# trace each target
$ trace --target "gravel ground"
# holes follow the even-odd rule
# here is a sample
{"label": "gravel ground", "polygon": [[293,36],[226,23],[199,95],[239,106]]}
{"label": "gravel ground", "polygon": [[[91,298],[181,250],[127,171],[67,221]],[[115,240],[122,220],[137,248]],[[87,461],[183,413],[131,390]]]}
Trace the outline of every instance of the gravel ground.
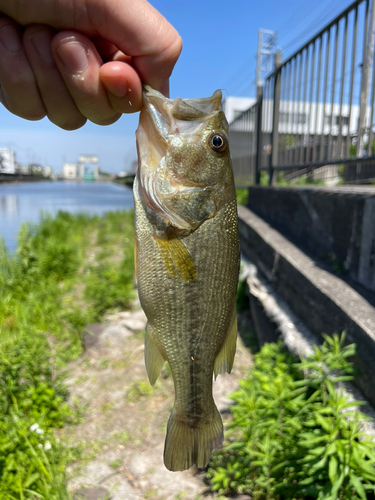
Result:
{"label": "gravel ground", "polygon": [[[193,500],[213,498],[203,481],[203,472],[195,468],[181,472],[169,472],[163,464],[163,453],[166,425],[173,403],[173,381],[165,368],[153,389],[149,384],[144,365],[144,330],[146,318],[136,303],[132,312],[121,312],[111,316],[102,324],[89,325],[85,342],[86,350],[84,356],[72,364],[68,381],[71,402],[83,408],[83,423],[64,429],[64,439],[72,443],[85,443],[85,460],[73,464],[70,468],[71,479],[69,486],[76,500],[97,500],[102,499],[121,500],[142,500],[146,499],[163,500]],[[231,375],[220,375],[214,385],[214,398],[224,421],[229,418],[230,394],[237,388],[239,379],[243,377],[251,364],[251,356],[239,337],[235,362]]]}

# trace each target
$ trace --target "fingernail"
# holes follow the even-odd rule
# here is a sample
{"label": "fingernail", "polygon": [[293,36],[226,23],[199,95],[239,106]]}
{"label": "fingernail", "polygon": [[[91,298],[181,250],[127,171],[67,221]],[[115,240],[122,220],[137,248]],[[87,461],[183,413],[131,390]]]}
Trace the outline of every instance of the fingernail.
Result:
{"label": "fingernail", "polygon": [[106,79],[108,80],[102,82],[107,91],[116,97],[120,98],[124,97],[127,93],[131,92],[131,90],[128,85],[127,81],[114,81]]}
{"label": "fingernail", "polygon": [[55,63],[52,55],[51,46],[51,38],[50,34],[45,31],[39,31],[30,36],[30,38],[39,56],[45,63],[50,64]]}
{"label": "fingernail", "polygon": [[86,47],[80,43],[76,41],[68,41],[58,47],[56,51],[62,63],[69,72],[74,73],[81,73],[87,68],[88,64],[88,55]]}
{"label": "fingernail", "polygon": [[19,36],[17,32],[12,26],[7,25],[0,29],[0,41],[4,48],[9,52],[15,53],[21,50],[22,46]]}

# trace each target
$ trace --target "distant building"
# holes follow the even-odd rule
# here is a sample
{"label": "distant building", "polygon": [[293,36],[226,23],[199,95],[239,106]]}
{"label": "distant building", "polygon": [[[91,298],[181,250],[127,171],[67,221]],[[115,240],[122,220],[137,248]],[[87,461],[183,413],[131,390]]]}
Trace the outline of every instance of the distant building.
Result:
{"label": "distant building", "polygon": [[[99,178],[99,159],[97,155],[80,155],[77,163],[64,163],[63,165],[62,178],[65,179],[71,180],[75,179],[80,180],[95,180]],[[90,173],[90,166],[92,170]]]}
{"label": "distant building", "polygon": [[238,116],[244,111],[248,109],[256,102],[255,98],[242,97],[238,97],[228,96],[223,102],[222,108],[226,116],[228,123],[231,123]]}
{"label": "distant building", "polygon": [[68,179],[75,179],[79,178],[78,173],[78,165],[74,163],[64,163],[63,166],[63,178]]}
{"label": "distant building", "polygon": [[43,169],[43,176],[46,177],[51,177],[52,175],[52,171],[51,167],[47,166],[44,166]]}
{"label": "distant building", "polygon": [[0,148],[0,173],[3,173],[12,174],[16,173],[16,168],[15,155],[13,151],[11,149],[7,148]]}
{"label": "distant building", "polygon": [[17,162],[15,166],[16,173],[23,174],[30,174],[30,166],[25,164],[19,163]]}

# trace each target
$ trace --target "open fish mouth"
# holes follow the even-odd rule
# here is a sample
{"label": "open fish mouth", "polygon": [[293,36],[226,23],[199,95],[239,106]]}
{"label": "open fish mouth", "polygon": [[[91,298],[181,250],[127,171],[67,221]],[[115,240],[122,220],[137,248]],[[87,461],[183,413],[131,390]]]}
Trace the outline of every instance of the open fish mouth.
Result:
{"label": "open fish mouth", "polygon": [[[166,98],[164,95],[148,86],[144,86],[143,98],[144,102],[144,109],[141,114],[141,124],[145,131],[145,135],[139,135],[138,140],[140,149],[144,158],[148,148],[154,157],[152,164],[158,164],[164,155],[166,150],[168,137],[173,134],[181,137],[182,139],[187,137],[191,138],[195,136],[200,137],[204,130],[206,122],[212,118],[215,114],[221,110],[221,106],[222,94],[220,90],[215,91],[213,95],[207,98],[187,99],[183,99],[179,98],[173,99]],[[160,155],[154,155],[157,151]]]}
{"label": "open fish mouth", "polygon": [[148,86],[145,85],[143,95],[145,109],[154,125],[156,130],[162,137],[166,137],[168,134],[175,133],[185,134],[183,133],[193,134],[196,128],[202,125],[221,109],[222,94],[220,90],[215,91],[213,95],[207,98],[187,99],[175,98],[177,99],[170,99]]}
{"label": "open fish mouth", "polygon": [[[186,174],[182,183],[178,170],[178,164],[182,161],[177,158],[175,151],[180,150],[184,146],[188,146],[191,152],[193,147],[202,143],[202,139],[207,135],[207,128],[209,123],[218,113],[222,113],[221,108],[222,94],[220,90],[215,91],[211,97],[194,99],[170,99],[146,85],[143,92],[144,106],[140,116],[140,125],[137,131],[137,141],[139,164],[138,175],[140,194],[146,205],[176,228],[185,231],[189,231],[197,227],[203,221],[203,215],[193,216],[189,212],[189,205],[185,208],[183,216],[174,210],[178,197],[195,195],[196,204],[208,196],[208,192],[215,183],[211,178],[211,182],[200,182],[193,175],[193,170]],[[209,213],[214,210],[213,202],[210,202]]]}

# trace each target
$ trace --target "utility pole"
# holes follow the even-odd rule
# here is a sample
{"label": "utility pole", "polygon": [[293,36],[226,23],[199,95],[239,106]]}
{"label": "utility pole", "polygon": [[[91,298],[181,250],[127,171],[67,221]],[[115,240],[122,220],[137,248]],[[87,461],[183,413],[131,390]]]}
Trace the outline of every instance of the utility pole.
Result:
{"label": "utility pole", "polygon": [[256,94],[258,98],[260,90],[260,88],[263,87],[263,77],[272,70],[272,66],[273,60],[272,56],[276,53],[275,49],[277,41],[277,33],[273,31],[264,29],[259,29],[258,34],[258,47],[257,56],[256,79]]}
{"label": "utility pole", "polygon": [[357,157],[362,157],[364,152],[364,138],[366,131],[368,121],[371,128],[372,126],[371,121],[372,117],[368,117],[368,99],[371,80],[371,70],[373,62],[374,52],[375,32],[374,34],[375,26],[375,13],[374,2],[371,3],[370,21],[368,37],[364,57],[362,71],[362,79],[360,103],[360,110],[358,132],[356,152]]}

